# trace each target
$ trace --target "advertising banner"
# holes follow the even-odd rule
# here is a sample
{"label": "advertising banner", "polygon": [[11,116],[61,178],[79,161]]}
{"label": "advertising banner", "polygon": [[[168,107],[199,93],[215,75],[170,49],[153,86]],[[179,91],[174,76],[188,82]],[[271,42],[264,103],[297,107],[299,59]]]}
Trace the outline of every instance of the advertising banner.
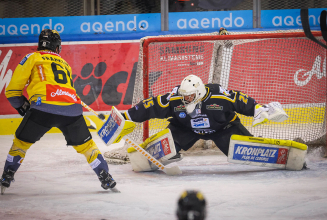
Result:
{"label": "advertising banner", "polygon": [[42,29],[48,28],[57,30],[61,34],[86,34],[123,33],[134,33],[154,31],[161,31],[160,17],[160,13],[154,13],[152,14],[138,14],[116,15],[83,16],[57,17],[45,17],[23,18],[4,18],[0,20],[0,42],[2,36],[29,36],[38,35]]}
{"label": "advertising banner", "polygon": [[[302,28],[302,24],[300,14],[300,9],[286,9],[284,10],[262,10],[261,13],[261,26],[264,28],[290,28],[295,27]],[[309,9],[309,23],[311,27],[320,27],[320,15],[323,10],[327,10],[327,8],[320,8],[318,9]]]}
{"label": "advertising banner", "polygon": [[[96,111],[110,111],[111,106],[115,106],[120,110],[125,110],[131,107],[132,101],[136,71],[138,59],[139,47],[139,42],[130,42],[128,43],[113,43],[83,44],[63,45],[61,55],[64,60],[72,67],[72,75],[75,88],[82,101],[84,102]],[[9,82],[16,67],[26,54],[36,51],[37,45],[27,45],[25,46],[14,46],[0,47],[0,100],[1,106],[0,111],[0,115],[17,114],[17,111],[10,105],[5,96],[5,89]]]}
{"label": "advertising banner", "polygon": [[[60,34],[73,35],[116,34],[132,33],[157,32],[161,31],[161,13],[150,13],[148,14],[105,15],[91,16],[50,17],[14,18],[4,18],[0,20],[0,42],[2,37],[37,36],[41,30],[47,28],[57,30]],[[240,10],[238,11],[215,11],[193,12],[173,12],[169,13],[169,31],[190,31],[199,30],[218,31],[220,27],[224,27],[228,29],[246,29],[253,28],[253,10]],[[261,26],[264,28],[301,28],[300,9],[287,9],[283,10],[261,10]],[[319,27],[319,18],[322,10],[327,10],[327,8],[309,9],[309,14],[310,26],[315,27]]]}
{"label": "advertising banner", "polygon": [[220,27],[235,29],[240,28],[253,28],[253,21],[252,10],[244,10],[240,11],[221,11],[199,12],[183,12],[169,13],[169,31],[184,30],[214,30],[219,31]]}

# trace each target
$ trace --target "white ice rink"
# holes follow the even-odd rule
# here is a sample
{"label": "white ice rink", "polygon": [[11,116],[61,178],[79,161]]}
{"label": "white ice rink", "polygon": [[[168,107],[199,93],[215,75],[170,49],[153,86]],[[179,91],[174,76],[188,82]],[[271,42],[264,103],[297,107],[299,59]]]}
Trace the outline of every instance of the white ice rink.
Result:
{"label": "white ice rink", "polygon": [[[233,164],[227,162],[227,158],[222,155],[206,156],[187,156],[178,164],[183,173],[181,176],[168,176],[159,171],[150,173],[136,173],[131,170],[130,164],[122,165],[109,165],[110,171],[117,183],[117,187],[122,193],[115,193],[103,190],[96,176],[87,163],[83,155],[77,154],[72,147],[66,147],[63,134],[46,134],[42,139],[30,148],[22,165],[15,176],[15,181],[4,195],[0,195],[0,220],[22,219],[26,220],[31,219],[98,219],[127,220],[172,220],[176,219],[175,213],[177,205],[177,200],[182,191],[186,189],[197,189],[203,193],[207,201],[207,220],[232,220],[236,219],[247,220],[278,219],[277,220],[327,219],[327,159],[322,158],[318,150],[311,152],[307,157],[307,162],[310,169],[303,171],[289,171]],[[1,173],[9,150],[12,143],[13,136],[0,136],[0,163]],[[93,137],[103,154],[113,148],[105,146],[94,132]]]}

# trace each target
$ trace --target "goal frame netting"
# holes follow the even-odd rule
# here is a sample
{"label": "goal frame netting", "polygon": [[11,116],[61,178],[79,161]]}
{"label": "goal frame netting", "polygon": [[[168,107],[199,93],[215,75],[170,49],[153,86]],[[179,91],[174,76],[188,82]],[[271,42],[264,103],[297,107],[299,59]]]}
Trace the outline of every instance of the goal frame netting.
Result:
{"label": "goal frame netting", "polygon": [[[140,41],[139,57],[135,81],[132,106],[147,98],[154,96],[149,86],[150,84],[150,71],[151,67],[149,61],[154,54],[150,50],[151,44],[177,42],[208,41],[217,42],[213,48],[211,62],[214,63],[210,68],[209,75],[210,83],[219,83],[222,76],[221,73],[227,67],[219,64],[223,51],[226,46],[226,42],[233,42],[234,46],[253,42],[284,38],[287,39],[294,38],[298,38],[306,40],[311,43],[315,44],[307,38],[303,30],[297,29],[299,30],[284,30],[272,31],[250,32],[230,32],[230,35],[221,35],[217,32],[204,34],[186,35],[169,35],[144,37]],[[149,121],[141,123],[137,123],[135,130],[131,135],[136,142],[141,143],[150,136],[160,131],[151,128]],[[326,113],[324,113],[324,119],[319,119],[324,121],[322,126],[320,122],[321,127],[319,132],[323,135],[314,141],[305,141],[300,137],[291,139],[299,142],[314,146],[319,146],[326,145]],[[121,158],[122,154],[126,155],[126,150],[129,144],[126,144],[122,149],[112,153]],[[213,143],[206,141],[199,143],[206,146],[200,146],[201,149],[215,148]],[[312,34],[320,40],[323,40],[321,32],[317,31],[313,31]],[[326,112],[326,97],[322,107]],[[327,51],[324,51],[325,60],[327,56]],[[327,88],[326,73],[325,74],[325,83]],[[326,60],[324,64],[325,72],[326,70]],[[171,90],[176,85],[171,85]],[[278,138],[282,140],[287,138]],[[261,103],[265,105],[269,103]],[[197,146],[193,146],[193,148],[197,148]],[[215,72],[220,72],[219,75]],[[320,115],[322,114],[320,110]],[[154,123],[159,123],[155,121]]]}

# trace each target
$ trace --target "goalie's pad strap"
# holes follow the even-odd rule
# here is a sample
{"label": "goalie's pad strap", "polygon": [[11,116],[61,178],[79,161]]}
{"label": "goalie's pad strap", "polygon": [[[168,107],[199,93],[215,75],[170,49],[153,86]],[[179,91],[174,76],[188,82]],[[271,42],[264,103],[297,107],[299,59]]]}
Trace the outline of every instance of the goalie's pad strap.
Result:
{"label": "goalie's pad strap", "polygon": [[307,150],[307,145],[297,142],[289,140],[274,139],[266,138],[255,137],[238,135],[232,135],[231,138],[231,140],[236,140],[250,142],[266,144],[270,144],[275,145],[285,146],[297,148],[301,150]]}

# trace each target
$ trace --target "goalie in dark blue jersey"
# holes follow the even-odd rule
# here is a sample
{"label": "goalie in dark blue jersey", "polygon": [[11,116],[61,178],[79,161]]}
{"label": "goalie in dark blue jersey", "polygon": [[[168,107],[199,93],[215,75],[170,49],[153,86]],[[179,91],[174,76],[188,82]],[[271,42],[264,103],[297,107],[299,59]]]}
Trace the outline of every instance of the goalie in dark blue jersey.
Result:
{"label": "goalie in dark blue jersey", "polygon": [[235,134],[247,136],[252,136],[250,132],[244,127],[236,113],[254,117],[253,126],[261,124],[271,120],[279,122],[289,118],[279,103],[275,102],[268,105],[260,105],[254,99],[239,91],[227,90],[218,84],[204,84],[200,78],[194,75],[190,75],[182,80],[181,85],[174,87],[170,93],[149,98],[140,102],[135,106],[123,113],[125,119],[137,122],[142,122],[154,118],[168,118],[169,123],[168,127],[171,132],[174,142],[176,150],[176,155],[172,155],[170,159],[162,163],[166,165],[169,161],[177,161],[181,159],[181,155],[179,153],[182,149],[186,151],[194,145],[199,139],[212,140],[221,151],[227,156],[229,151],[229,147],[231,136]]}

